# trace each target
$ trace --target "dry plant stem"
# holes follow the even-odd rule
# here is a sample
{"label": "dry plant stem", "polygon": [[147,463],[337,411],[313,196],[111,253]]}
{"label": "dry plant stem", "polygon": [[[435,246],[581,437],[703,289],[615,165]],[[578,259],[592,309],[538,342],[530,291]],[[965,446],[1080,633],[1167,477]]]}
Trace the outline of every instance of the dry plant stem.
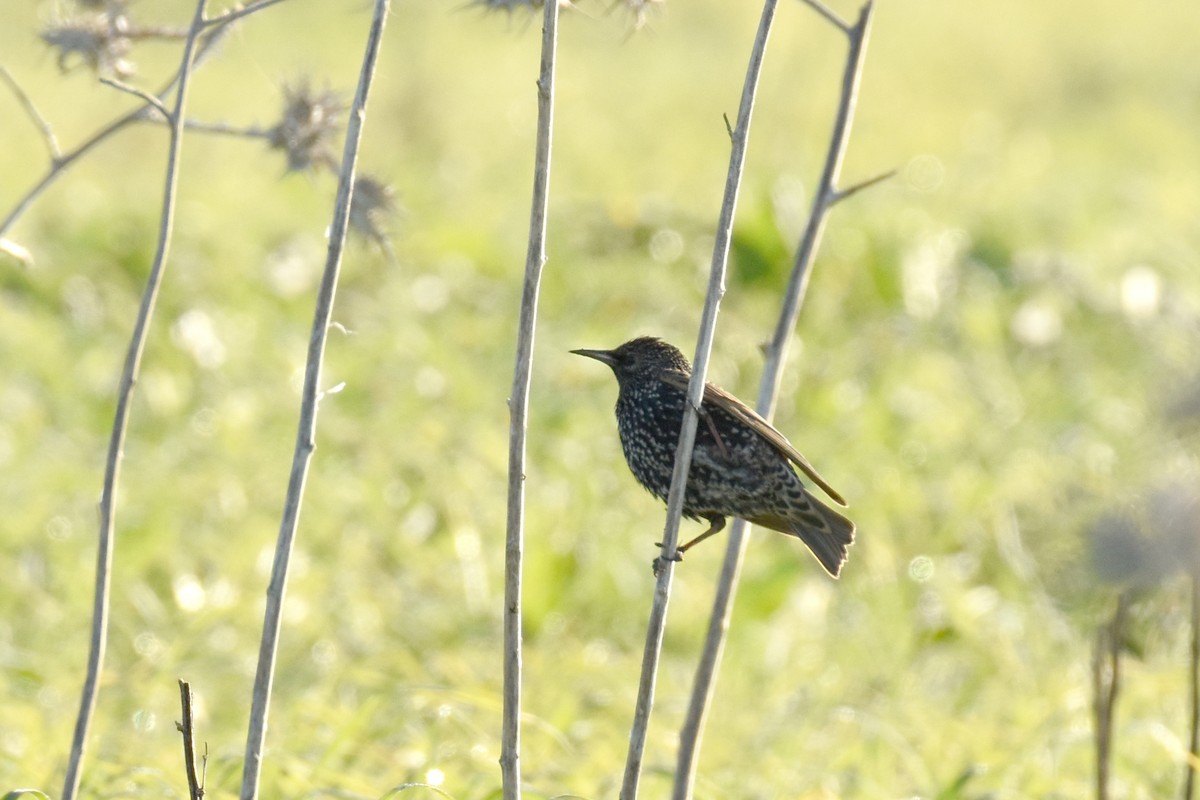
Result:
{"label": "dry plant stem", "polygon": [[719,218],[717,225],[707,293],[701,320],[681,432],[676,452],[660,559],[663,568],[659,571],[648,624],[640,680],[620,800],[633,800],[637,795],[666,621],[677,541],[687,477],[690,468],[698,418],[720,303],[725,291],[725,280],[735,214],[758,83],[767,42],[778,0],[766,0],[751,53],[740,101],[737,123],[731,132],[731,154]]}
{"label": "dry plant stem", "polygon": [[222,27],[242,18],[284,1],[285,0],[260,0],[247,5],[234,7],[219,15],[205,20],[205,25],[213,27]]}
{"label": "dry plant stem", "polygon": [[522,665],[522,589],[524,527],[524,489],[529,391],[541,275],[547,258],[545,247],[553,127],[554,85],[559,3],[548,1],[545,5],[539,77],[537,82],[538,110],[534,175],[527,254],[518,326],[513,384],[509,399],[510,421],[505,562],[502,738],[500,759],[503,797],[507,800],[516,800],[521,796],[520,731]]}
{"label": "dry plant stem", "polygon": [[99,508],[100,519],[92,630],[87,670],[62,794],[63,800],[72,800],[78,791],[89,728],[94,711],[106,646],[115,524],[115,499],[130,411],[130,402],[139,371],[149,328],[164,272],[172,234],[182,141],[182,123],[193,58],[207,0],[199,0],[183,49],[171,125],[165,180],[157,247],[127,352],[123,373],[118,388],[117,403],[107,456],[105,473]]}
{"label": "dry plant stem", "polygon": [[1120,652],[1128,601],[1128,593],[1122,592],[1118,595],[1116,605],[1111,620],[1098,628],[1092,659],[1093,696],[1095,721],[1096,789],[1097,800],[1107,800],[1116,702],[1120,686]]}
{"label": "dry plant stem", "polygon": [[1191,575],[1192,596],[1191,601],[1191,639],[1189,668],[1190,731],[1188,756],[1185,760],[1185,778],[1182,796],[1183,800],[1193,800],[1197,769],[1200,768],[1200,570]]}
{"label": "dry plant stem", "polygon": [[270,130],[257,127],[244,127],[222,122],[210,122],[195,120],[185,120],[185,128],[189,131],[193,131],[198,133],[215,134],[235,137],[257,139],[268,139],[272,135]]}
{"label": "dry plant stem", "polygon": [[185,771],[188,782],[190,800],[202,800],[204,793],[203,783],[199,778],[196,771],[196,764],[194,740],[194,725],[192,709],[192,691],[189,683],[179,679],[182,721],[177,724],[177,729],[181,732],[183,740]]}
{"label": "dry plant stem", "polygon": [[[21,196],[0,223],[0,237],[4,236],[35,200],[47,189],[75,162],[111,136],[131,124],[145,119],[152,106],[144,101],[142,105],[110,122],[68,153],[57,152],[57,141],[50,145],[52,153],[51,164],[45,175]],[[201,27],[207,33],[197,50],[194,43],[196,36],[192,34],[194,55],[190,69],[199,66],[211,43],[216,41],[228,25],[248,15],[284,1],[282,0],[261,0],[241,8],[236,8],[215,17],[201,21]],[[181,76],[178,72],[156,95],[160,100],[168,95],[180,81]]]}
{"label": "dry plant stem", "polygon": [[24,91],[7,69],[0,65],[0,75],[9,86],[30,118],[38,128],[47,147],[52,162],[58,161],[61,157],[61,150],[51,126],[40,113],[31,99]]}
{"label": "dry plant stem", "polygon": [[171,124],[171,117],[170,113],[158,98],[145,91],[118,80],[105,77],[101,77],[99,82],[142,99],[147,105],[157,111],[165,122]]}
{"label": "dry plant stem", "polygon": [[[848,143],[865,55],[872,6],[869,2],[862,8],[857,24],[846,26],[822,6],[813,6],[849,36],[849,46],[839,106],[823,171],[812,204],[807,224],[795,258],[779,319],[771,342],[768,347],[756,410],[769,421],[775,409],[788,345],[806,292],[812,261],[819,244],[826,215],[833,204],[882,179],[876,178],[840,193],[836,187],[844,154]],[[746,546],[747,522],[739,519],[732,525],[715,596],[704,648],[698,666],[686,717],[681,731],[673,794],[675,800],[690,798],[694,789],[700,742],[732,614],[733,604]]]}
{"label": "dry plant stem", "polygon": [[240,797],[244,800],[251,800],[258,795],[268,713],[289,564],[311,458],[314,449],[323,360],[348,228],[350,207],[366,107],[389,9],[389,0],[375,0],[372,20],[366,43],[357,89],[349,115],[335,207],[330,228],[326,262],[317,296],[308,350],[295,449],[267,595],[262,636],[253,692]]}
{"label": "dry plant stem", "polygon": [[[61,154],[53,160],[46,174],[20,198],[0,224],[0,236],[6,234],[13,225],[36,199],[72,164],[119,130],[140,119],[149,106],[144,105],[115,120],[95,133],[87,140],[69,153]],[[173,79],[168,90],[176,84]]]}

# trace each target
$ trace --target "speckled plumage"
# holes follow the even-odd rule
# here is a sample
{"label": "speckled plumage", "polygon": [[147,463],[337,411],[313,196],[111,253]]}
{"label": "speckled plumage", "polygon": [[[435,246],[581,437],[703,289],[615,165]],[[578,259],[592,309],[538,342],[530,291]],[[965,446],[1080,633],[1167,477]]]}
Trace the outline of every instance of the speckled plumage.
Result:
{"label": "speckled plumage", "polygon": [[[837,578],[854,535],[853,523],[812,496],[792,467],[797,466],[838,503],[845,503],[778,431],[735,397],[707,383],[683,508],[686,517],[710,521],[709,530],[679,548],[679,554],[725,527],[725,517],[734,516],[802,539],[829,574]],[[629,341],[614,350],[572,350],[611,366],[620,386],[615,412],[624,455],[634,476],[653,494],[665,502],[669,490],[691,368],[685,356],[677,348],[656,338],[644,337]]]}

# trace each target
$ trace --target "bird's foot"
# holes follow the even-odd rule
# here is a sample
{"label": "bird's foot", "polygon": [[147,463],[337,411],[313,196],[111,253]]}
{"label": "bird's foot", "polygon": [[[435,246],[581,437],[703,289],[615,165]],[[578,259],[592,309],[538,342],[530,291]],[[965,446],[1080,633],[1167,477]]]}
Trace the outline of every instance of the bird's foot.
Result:
{"label": "bird's foot", "polygon": [[[666,566],[668,561],[677,563],[682,562],[683,558],[682,552],[677,550],[669,560],[660,555],[652,561],[652,569],[653,575],[657,578]],[[655,545],[661,547],[661,543]]]}

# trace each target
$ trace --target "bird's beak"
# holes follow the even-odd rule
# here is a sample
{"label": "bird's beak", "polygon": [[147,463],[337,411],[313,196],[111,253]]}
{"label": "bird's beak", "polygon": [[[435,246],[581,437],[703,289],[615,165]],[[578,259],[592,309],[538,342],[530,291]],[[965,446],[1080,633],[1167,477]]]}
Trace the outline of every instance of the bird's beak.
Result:
{"label": "bird's beak", "polygon": [[611,367],[615,368],[617,362],[613,351],[607,350],[583,349],[570,350],[572,353],[597,360]]}

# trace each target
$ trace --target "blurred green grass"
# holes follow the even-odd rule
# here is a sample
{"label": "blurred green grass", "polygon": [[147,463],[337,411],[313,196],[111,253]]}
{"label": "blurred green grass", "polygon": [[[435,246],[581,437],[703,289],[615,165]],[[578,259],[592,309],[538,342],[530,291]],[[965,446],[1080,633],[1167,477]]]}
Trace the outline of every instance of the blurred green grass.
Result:
{"label": "blurred green grass", "polygon": [[[1147,486],[1188,473],[1195,440],[1163,422],[1163,411],[1196,371],[1200,87],[1191,59],[1200,10],[1178,1],[1139,14],[1113,2],[974,6],[917,1],[879,5],[846,173],[849,182],[896,166],[899,176],[836,209],[813,278],[776,422],[850,500],[861,534],[842,582],[831,585],[791,540],[755,532],[703,752],[697,798],[1083,797],[1091,785],[1089,651],[1092,628],[1112,596],[1089,572],[1085,530],[1099,512],[1132,503]],[[325,380],[347,388],[325,399],[292,575],[269,733],[263,796],[382,795],[392,786],[439,776],[455,798],[489,798],[497,792],[506,407],[529,199],[539,21],[442,3],[395,5],[367,126],[363,165],[399,188],[398,268],[361,240],[350,249],[335,316],[351,333],[332,337]],[[692,349],[729,145],[720,114],[734,112],[757,9],[709,2],[671,3],[636,35],[594,3],[563,17],[549,247],[532,396],[527,502],[525,774],[531,796],[612,796],[623,763],[662,509],[626,473],[611,418],[612,378],[566,352],[653,332]],[[327,176],[283,176],[283,161],[256,143],[193,134],[186,139],[174,250],[136,398],[120,494],[111,644],[84,785],[89,796],[182,796],[175,678],[193,682],[213,794],[237,787],[262,603],[294,436],[299,380],[333,185]],[[0,614],[0,786],[58,789],[82,678],[90,616],[95,514],[117,375],[153,246],[164,148],[160,129],[125,131],[64,177],[10,234],[38,258],[34,268],[0,265],[0,457],[1,551]],[[839,37],[799,3],[782,5],[768,52],[712,372],[718,383],[752,398],[796,234],[824,148],[843,57]],[[365,3],[285,4],[248,21],[193,83],[193,117],[270,125],[282,84],[302,76],[350,95],[369,14]],[[1178,792],[1185,719],[1186,589],[1174,578],[1145,600],[1118,713],[1114,797],[1153,798]],[[665,792],[722,548],[699,548],[678,572],[644,787],[648,797]],[[0,31],[0,56],[70,146],[131,102],[79,70],[63,77],[34,33],[55,12],[24,4]],[[6,207],[45,170],[44,148],[10,96],[0,94],[0,202]],[[1161,302],[1145,314],[1123,303],[1123,286],[1141,274],[1161,282]],[[171,68],[175,48],[148,44],[134,54],[148,87]],[[163,23],[187,18],[187,3],[135,8]]]}

